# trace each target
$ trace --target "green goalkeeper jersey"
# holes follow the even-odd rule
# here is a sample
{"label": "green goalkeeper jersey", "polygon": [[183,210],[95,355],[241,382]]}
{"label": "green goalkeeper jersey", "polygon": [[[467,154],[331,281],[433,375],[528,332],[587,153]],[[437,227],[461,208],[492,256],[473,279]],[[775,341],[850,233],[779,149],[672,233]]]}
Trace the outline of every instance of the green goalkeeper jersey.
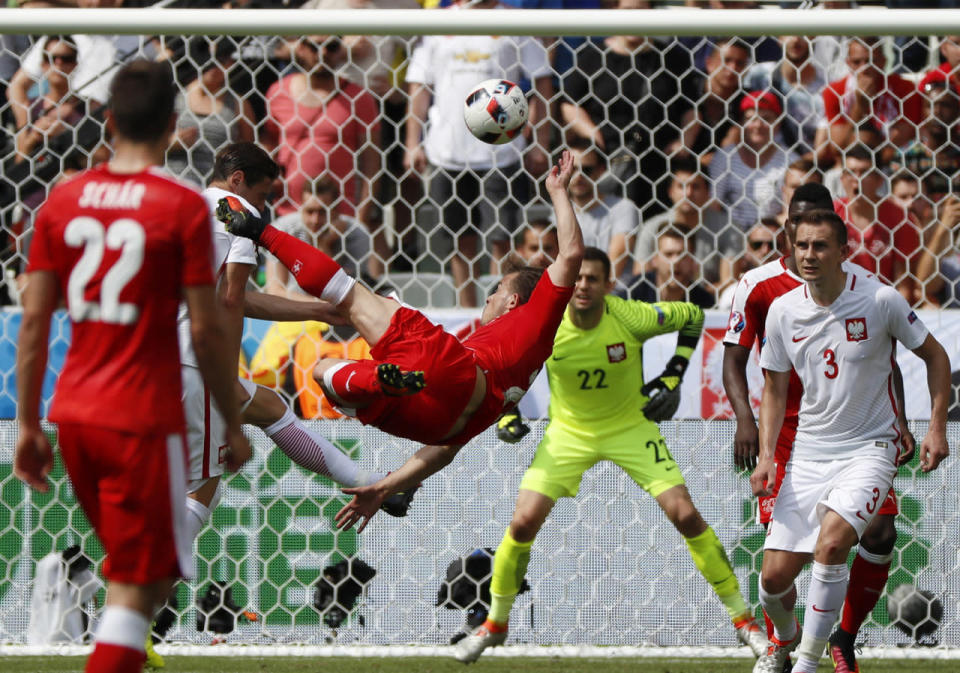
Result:
{"label": "green goalkeeper jersey", "polygon": [[[573,431],[592,434],[606,434],[636,425],[642,414],[640,410],[647,401],[640,391],[644,382],[642,351],[644,341],[660,334],[679,332],[685,344],[696,343],[703,329],[704,312],[694,304],[685,302],[665,302],[651,303],[625,300],[608,294],[602,319],[596,327],[586,330],[576,327],[571,320],[569,307],[556,334],[552,353],[546,362],[551,395],[549,409],[550,419]],[[678,347],[677,354],[689,358],[693,349],[687,345]]]}

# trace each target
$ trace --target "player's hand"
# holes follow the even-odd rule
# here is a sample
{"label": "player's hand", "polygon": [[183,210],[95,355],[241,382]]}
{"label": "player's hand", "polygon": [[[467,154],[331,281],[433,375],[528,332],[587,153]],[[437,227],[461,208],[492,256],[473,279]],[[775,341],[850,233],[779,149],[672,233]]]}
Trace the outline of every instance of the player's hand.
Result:
{"label": "player's hand", "polygon": [[225,464],[228,470],[232,472],[238,471],[252,456],[252,450],[248,440],[238,425],[234,428],[228,428],[226,434],[227,446],[225,460]]}
{"label": "player's hand", "polygon": [[354,496],[352,500],[339,511],[334,518],[337,530],[347,530],[351,528],[357,523],[363,521],[357,530],[358,534],[364,530],[372,517],[379,511],[381,504],[389,494],[384,493],[376,484],[362,487],[346,488],[342,489],[343,493]]}
{"label": "player's hand", "polygon": [[648,401],[642,410],[647,419],[656,422],[664,421],[673,417],[679,407],[680,399],[680,385],[684,373],[689,363],[687,359],[675,354],[660,375],[647,383],[641,388],[641,394],[647,397]]}
{"label": "player's hand", "polygon": [[764,460],[762,459],[757,462],[756,467],[751,475],[750,480],[752,491],[755,496],[767,496],[772,495],[776,477],[776,463],[771,459]]}
{"label": "player's hand", "polygon": [[565,194],[573,173],[573,159],[572,155],[569,151],[564,150],[558,163],[552,167],[546,179],[545,184],[548,193],[560,192]]}
{"label": "player's hand", "polygon": [[415,147],[406,149],[404,155],[403,164],[404,170],[411,170],[418,174],[423,174],[427,167],[427,160],[425,152],[421,144]]}
{"label": "player's hand", "polygon": [[250,212],[236,197],[228,196],[219,199],[215,213],[218,220],[223,223],[227,231],[231,234],[258,241],[266,225],[266,221]]}
{"label": "player's hand", "polygon": [[916,448],[916,442],[914,437],[905,422],[899,422],[902,439],[902,450],[896,464],[898,467],[907,464],[914,456]]}
{"label": "player's hand", "polygon": [[920,450],[920,464],[922,472],[929,472],[937,468],[943,460],[949,456],[949,450],[945,433],[942,429],[939,430],[931,429],[924,438]]}
{"label": "player's hand", "polygon": [[13,472],[16,477],[41,493],[46,493],[50,489],[46,478],[53,466],[53,452],[47,437],[40,427],[27,427],[21,426],[13,460]]}
{"label": "player's hand", "polygon": [[759,452],[759,439],[758,430],[755,422],[751,421],[749,422],[743,422],[737,421],[734,442],[734,461],[737,469],[746,470],[755,468],[757,464],[757,459]]}
{"label": "player's hand", "polygon": [[524,423],[522,418],[519,413],[515,411],[511,411],[503,414],[497,422],[497,435],[500,440],[506,443],[513,444],[517,443],[530,432],[530,427]]}

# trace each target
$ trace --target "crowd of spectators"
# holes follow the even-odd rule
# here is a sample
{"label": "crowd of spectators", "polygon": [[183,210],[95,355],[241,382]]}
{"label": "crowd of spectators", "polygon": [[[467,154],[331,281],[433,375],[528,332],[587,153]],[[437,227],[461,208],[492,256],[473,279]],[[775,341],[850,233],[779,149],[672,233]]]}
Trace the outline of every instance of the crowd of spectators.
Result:
{"label": "crowd of spectators", "polygon": [[[906,52],[921,43],[864,36],[849,38],[652,38],[628,35],[589,39],[477,36],[407,38],[321,35],[295,37],[178,39],[120,36],[57,35],[42,37],[4,36],[0,48],[0,120],[8,132],[0,153],[4,267],[21,270],[32,214],[58,179],[105,156],[102,104],[114,64],[136,55],[171,61],[181,86],[180,119],[168,155],[169,171],[202,185],[207,180],[216,150],[228,142],[253,139],[273,152],[283,171],[271,204],[271,214],[287,230],[334,255],[371,285],[389,285],[392,273],[425,271],[449,274],[460,307],[482,303],[483,277],[499,272],[499,261],[512,250],[544,245],[553,224],[526,225],[525,216],[557,147],[572,148],[578,168],[570,191],[588,243],[609,251],[623,296],[688,299],[708,308],[724,305],[738,276],[781,249],[785,204],[796,185],[820,179],[835,192],[837,209],[849,226],[852,258],[892,284],[917,306],[955,306],[960,264],[953,228],[957,207],[953,195],[960,168],[960,36],[942,36],[923,63]],[[504,146],[487,146],[470,137],[459,115],[465,89],[488,77],[516,78],[529,93],[532,122],[521,138]],[[309,0],[305,8],[421,8],[415,0]],[[266,290],[288,294],[295,286],[277,265],[265,259]],[[450,11],[510,11],[496,0],[451,3]],[[642,11],[652,5],[644,0],[609,0],[577,4]],[[258,0],[230,2],[225,7],[294,6]],[[82,0],[80,6],[132,5],[114,0]],[[201,0],[188,0],[175,6],[210,6]]]}

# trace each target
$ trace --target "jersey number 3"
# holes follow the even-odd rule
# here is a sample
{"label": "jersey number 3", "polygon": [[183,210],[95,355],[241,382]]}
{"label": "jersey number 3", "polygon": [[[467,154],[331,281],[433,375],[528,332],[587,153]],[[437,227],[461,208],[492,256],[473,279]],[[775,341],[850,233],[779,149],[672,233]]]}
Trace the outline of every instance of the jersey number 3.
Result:
{"label": "jersey number 3", "polygon": [[824,372],[825,377],[829,379],[835,379],[838,375],[839,369],[835,357],[835,352],[831,349],[826,349],[823,353],[826,368]]}
{"label": "jersey number 3", "polygon": [[[139,318],[139,309],[135,304],[119,302],[119,297],[126,285],[135,277],[142,267],[146,237],[142,225],[137,221],[127,218],[117,220],[106,228],[98,219],[82,216],[70,221],[64,231],[64,241],[71,248],[84,248],[68,279],[67,290],[70,317],[74,322],[93,321],[116,324],[132,324]],[[120,256],[104,275],[101,282],[99,302],[86,300],[86,289],[100,267],[105,249],[120,250]]]}

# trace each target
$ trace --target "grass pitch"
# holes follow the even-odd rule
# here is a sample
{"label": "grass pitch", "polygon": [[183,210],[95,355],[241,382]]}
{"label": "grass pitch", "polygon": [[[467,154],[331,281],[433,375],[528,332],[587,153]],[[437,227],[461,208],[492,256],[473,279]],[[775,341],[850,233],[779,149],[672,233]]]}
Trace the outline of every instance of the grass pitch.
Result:
{"label": "grass pitch", "polygon": [[[605,658],[515,658],[487,657],[468,667],[453,660],[434,657],[414,658],[400,657],[382,658],[326,657],[201,657],[167,656],[165,668],[159,673],[315,673],[320,670],[335,673],[501,673],[519,671],[526,673],[580,673],[591,670],[598,670],[604,673],[747,673],[752,669],[753,659],[668,659],[639,658],[633,659]],[[0,657],[0,670],[4,673],[83,673],[84,657]],[[955,673],[960,667],[960,662],[937,660],[864,660],[861,669],[873,673]],[[832,672],[832,666],[825,658],[818,669],[822,673]]]}

